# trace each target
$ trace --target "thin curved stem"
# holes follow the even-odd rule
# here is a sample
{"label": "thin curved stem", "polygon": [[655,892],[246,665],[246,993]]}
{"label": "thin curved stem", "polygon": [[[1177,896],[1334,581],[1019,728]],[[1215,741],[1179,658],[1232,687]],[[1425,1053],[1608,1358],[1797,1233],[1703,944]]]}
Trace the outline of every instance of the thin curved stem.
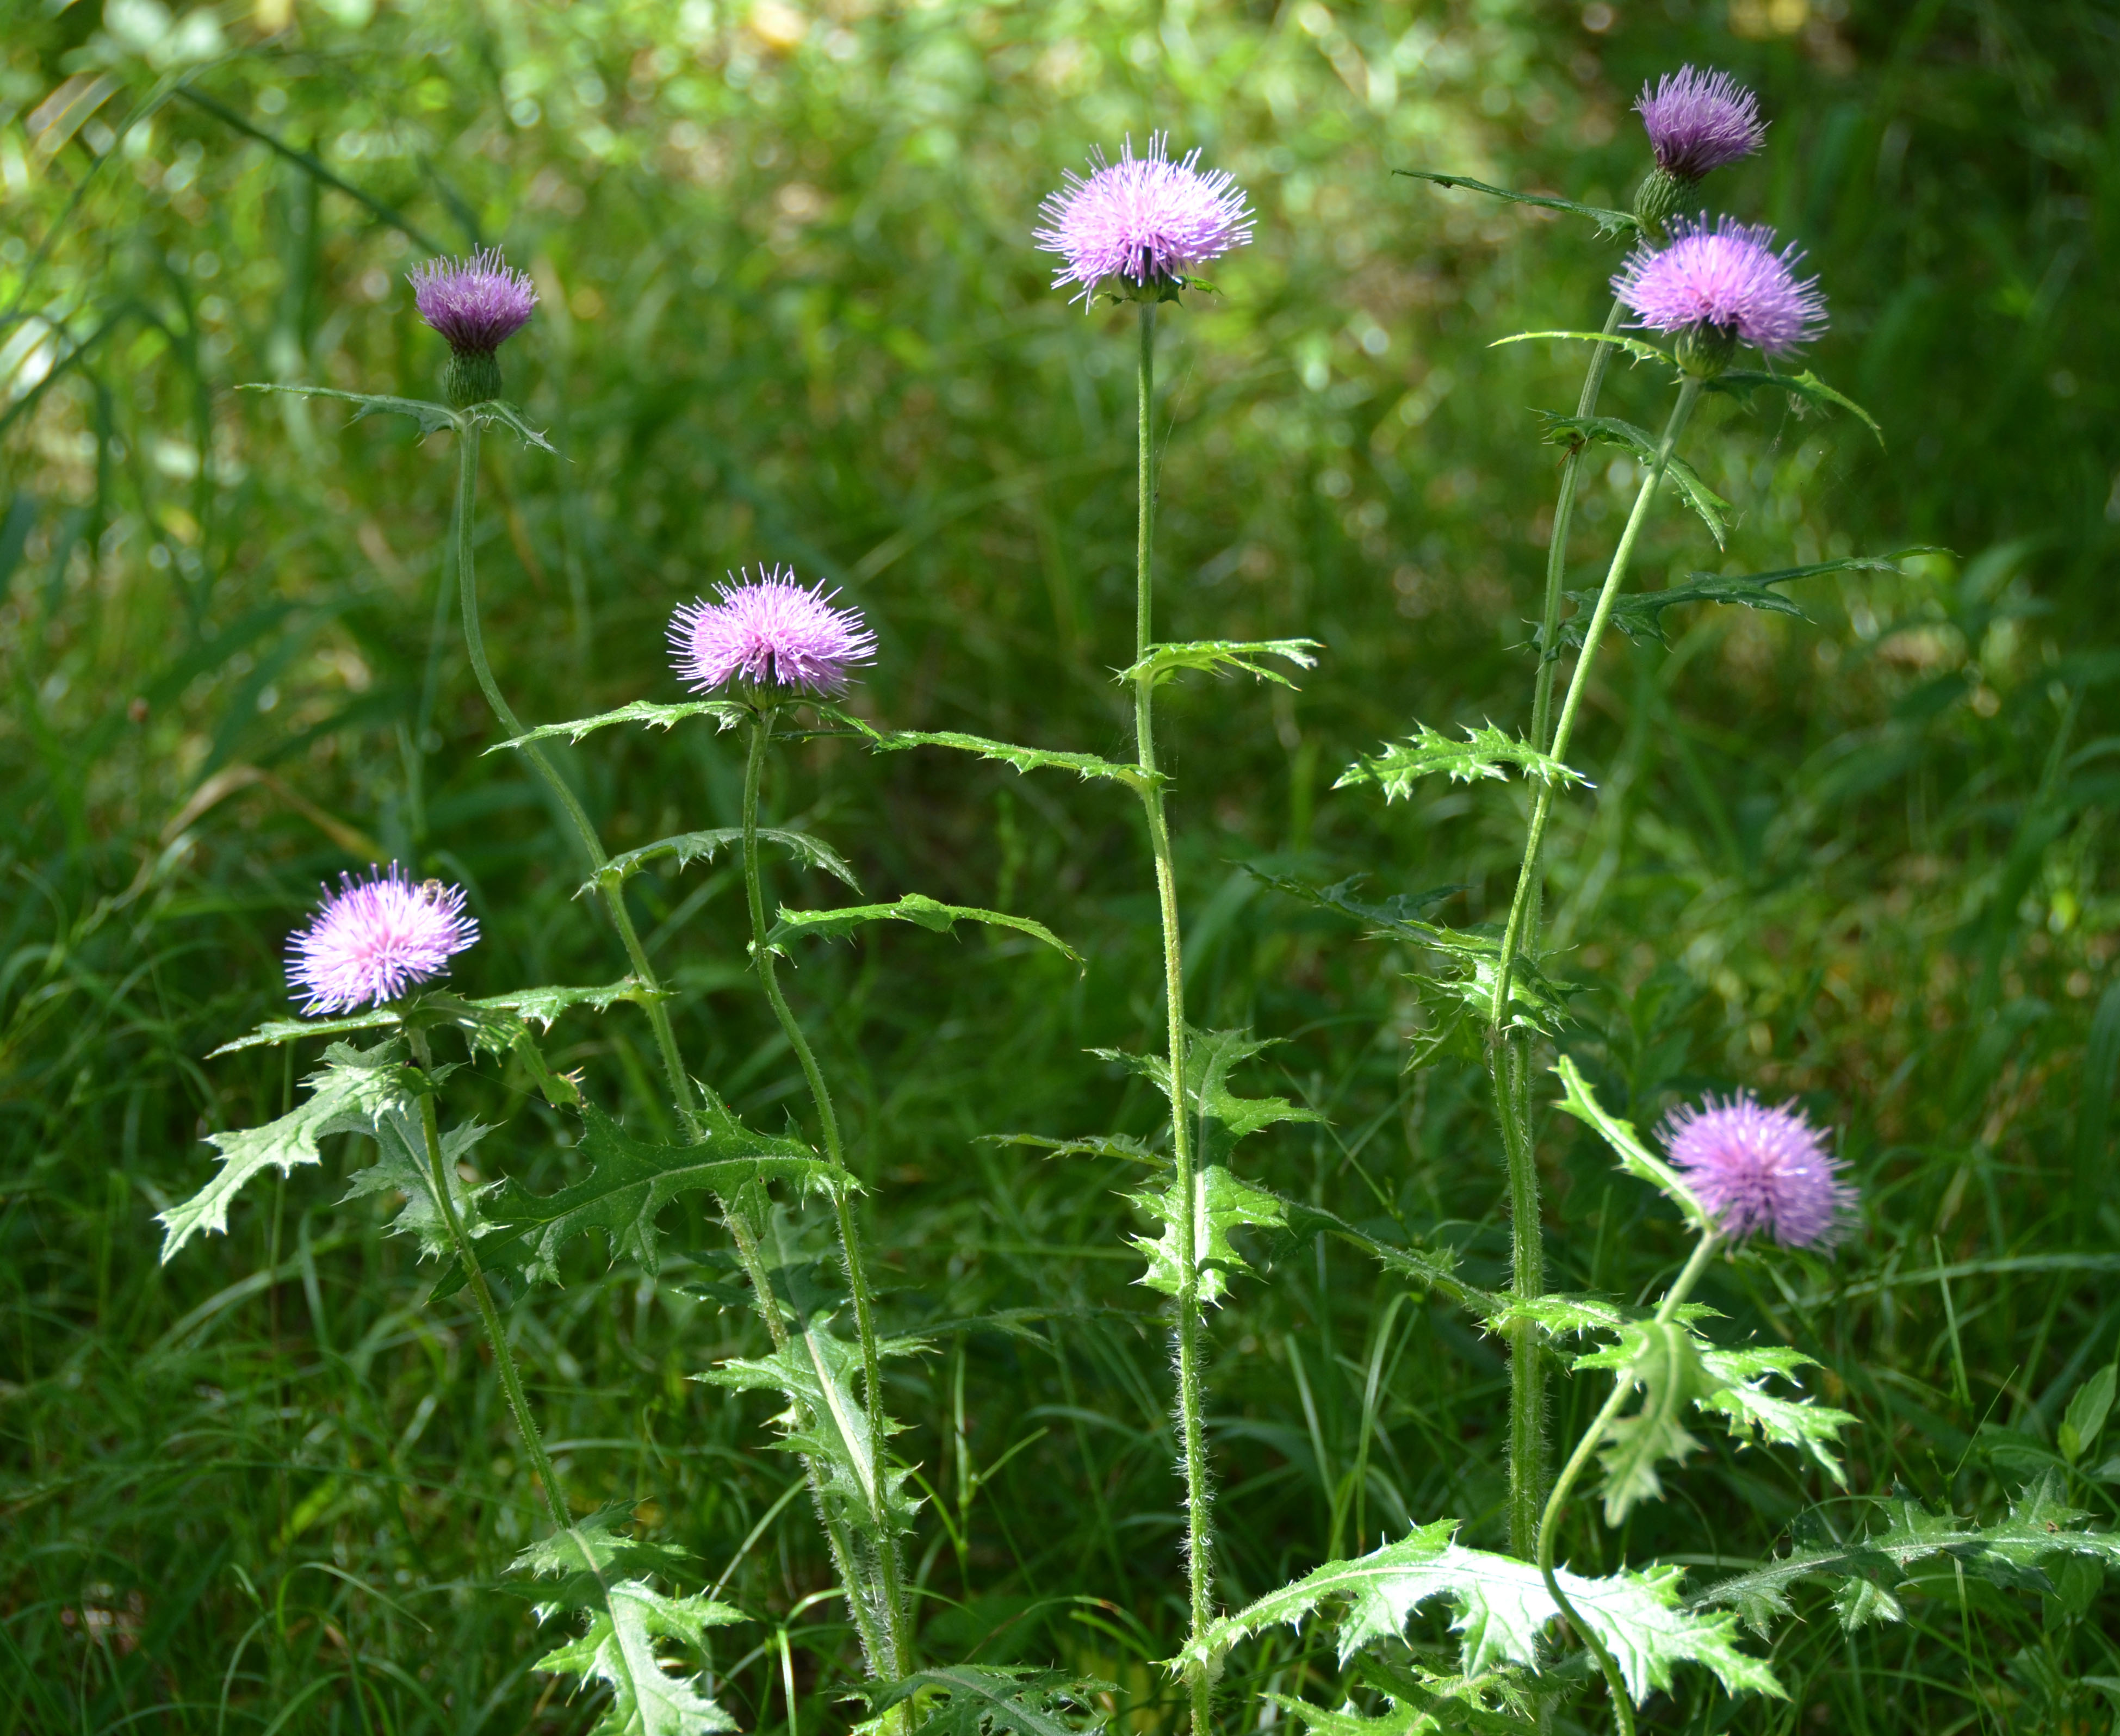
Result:
{"label": "thin curved stem", "polygon": [[[883,1474],[887,1442],[873,1295],[867,1275],[851,1187],[841,1187],[834,1194],[839,1231],[863,1366],[864,1400],[873,1463],[868,1491],[887,1651],[878,1664],[895,1681],[910,1673],[908,1626],[897,1546],[885,1504]],[[752,930],[752,956],[768,1000],[801,1066],[821,1124],[827,1160],[842,1175],[851,1179],[834,1102],[811,1046],[777,980],[777,954],[769,947],[758,845],[758,807],[764,758],[772,726],[772,713],[762,708],[754,714],[746,770],[742,813],[743,868]]]}
{"label": "thin curved stem", "polygon": [[[1185,1100],[1187,1036],[1181,927],[1164,783],[1158,778],[1153,724],[1153,677],[1145,674],[1135,679],[1135,715],[1138,764],[1146,775],[1140,790],[1156,878],[1166,1008],[1166,1046],[1171,1082],[1174,1194],[1182,1204],[1177,1226],[1179,1287],[1174,1305],[1181,1447],[1185,1487],[1189,1609],[1192,1639],[1197,1645],[1211,1619],[1212,1518],[1202,1417],[1202,1323],[1198,1288],[1195,1197],[1198,1184],[1192,1125]],[[1145,659],[1152,640],[1152,549],[1155,496],[1152,442],[1155,302],[1144,301],[1139,315],[1136,661]],[[1190,1664],[1186,1672],[1194,1736],[1208,1736],[1211,1728],[1211,1683],[1204,1666]]]}
{"label": "thin curved stem", "polygon": [[[1625,1681],[1614,1659],[1577,1610],[1559,1582],[1554,1563],[1559,1524],[1574,1487],[1632,1392],[1634,1386],[1623,1371],[1616,1375],[1612,1390],[1581,1438],[1558,1478],[1540,1519],[1537,1561],[1550,1598],[1593,1655],[1607,1683],[1620,1736],[1634,1736],[1634,1720]],[[1717,1235],[1704,1234],[1653,1316],[1654,1324],[1667,1326],[1699,1281],[1719,1244]]]}

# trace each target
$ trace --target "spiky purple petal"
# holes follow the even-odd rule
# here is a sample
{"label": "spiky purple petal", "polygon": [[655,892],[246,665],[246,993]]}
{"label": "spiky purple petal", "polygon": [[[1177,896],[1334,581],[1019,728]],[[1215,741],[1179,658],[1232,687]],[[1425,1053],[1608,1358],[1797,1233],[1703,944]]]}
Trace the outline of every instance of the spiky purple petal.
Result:
{"label": "spiky purple petal", "polygon": [[1770,226],[1749,226],[1726,215],[1711,227],[1705,216],[1674,224],[1669,244],[1660,249],[1643,245],[1629,256],[1611,287],[1643,328],[1667,333],[1712,325],[1770,355],[1782,355],[1816,336],[1826,322],[1825,305],[1815,278],[1798,279],[1795,270],[1805,256],[1794,242],[1777,254]]}
{"label": "spiky purple petal", "polygon": [[695,691],[709,691],[736,678],[833,696],[846,691],[852,666],[872,661],[876,643],[858,609],[834,607],[822,582],[807,589],[796,582],[792,570],[775,570],[755,580],[746,571],[716,589],[716,600],[698,599],[676,610],[667,631],[674,665],[681,678]]}
{"label": "spiky purple petal", "polygon": [[478,939],[478,924],[466,914],[463,890],[435,880],[412,884],[399,865],[360,881],[342,874],[340,891],[329,893],[309,925],[290,938],[287,975],[291,993],[307,996],[301,1010],[307,1015],[341,1013],[398,998],[412,987],[444,971],[449,959]]}
{"label": "spiky purple petal", "polygon": [[1039,208],[1043,224],[1033,234],[1040,249],[1062,256],[1053,286],[1079,285],[1086,306],[1099,283],[1118,277],[1138,287],[1178,285],[1201,266],[1249,241],[1254,220],[1243,190],[1226,170],[1202,171],[1197,147],[1177,163],[1168,160],[1166,133],[1151,134],[1146,156],[1136,158],[1127,137],[1118,163],[1108,162],[1100,147],[1091,151],[1092,173],[1086,179],[1067,170],[1063,189],[1048,196]]}
{"label": "spiky purple petal", "polygon": [[1677,73],[1662,76],[1653,90],[1646,82],[1635,106],[1642,117],[1657,165],[1670,175],[1689,182],[1751,154],[1763,144],[1765,126],[1759,117],[1756,95],[1723,72],[1704,72],[1686,64]]}
{"label": "spiky purple petal", "polygon": [[1841,1162],[1827,1150],[1826,1138],[1793,1104],[1768,1109],[1746,1091],[1726,1101],[1683,1106],[1670,1114],[1660,1133],[1674,1166],[1684,1175],[1724,1236],[1735,1240],[1763,1231],[1788,1246],[1810,1246],[1829,1240],[1853,1208],[1856,1190],[1839,1178]]}
{"label": "spiky purple petal", "polygon": [[509,268],[498,247],[478,250],[464,260],[441,258],[425,262],[408,273],[419,316],[458,353],[490,355],[528,321],[539,299],[529,275]]}

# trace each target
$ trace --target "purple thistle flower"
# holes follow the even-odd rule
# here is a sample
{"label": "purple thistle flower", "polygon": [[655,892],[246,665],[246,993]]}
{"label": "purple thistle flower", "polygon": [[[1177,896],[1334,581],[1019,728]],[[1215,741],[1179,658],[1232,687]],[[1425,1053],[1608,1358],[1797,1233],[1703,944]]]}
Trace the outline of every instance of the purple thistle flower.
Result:
{"label": "purple thistle flower", "polygon": [[695,691],[708,692],[739,677],[753,682],[802,689],[816,695],[838,696],[848,686],[850,665],[872,661],[877,642],[857,609],[834,607],[822,581],[807,589],[796,582],[792,569],[776,569],[754,580],[746,570],[717,589],[718,601],[699,599],[677,608],[667,633],[676,673]]}
{"label": "purple thistle flower", "polygon": [[1043,225],[1033,233],[1040,249],[1060,254],[1063,263],[1055,272],[1053,287],[1079,284],[1086,310],[1096,286],[1109,277],[1121,277],[1137,288],[1175,288],[1197,268],[1250,240],[1253,220],[1244,193],[1227,170],[1200,171],[1197,148],[1177,163],[1167,159],[1167,133],[1151,134],[1146,156],[1136,158],[1127,137],[1118,163],[1107,162],[1100,147],[1091,151],[1093,172],[1086,179],[1067,170],[1064,189],[1048,196],[1039,209]]}
{"label": "purple thistle flower", "polygon": [[1786,1245],[1803,1247],[1830,1239],[1855,1203],[1855,1189],[1839,1179],[1840,1161],[1827,1152],[1825,1135],[1792,1104],[1769,1109],[1745,1091],[1723,1102],[1709,1097],[1704,1106],[1685,1105],[1669,1115],[1660,1133],[1674,1166],[1685,1175],[1723,1236],[1735,1240],[1763,1230]]}
{"label": "purple thistle flower", "polygon": [[449,958],[478,939],[478,924],[464,913],[465,892],[434,879],[414,885],[394,863],[387,872],[360,882],[342,874],[341,891],[328,897],[309,925],[290,938],[287,975],[291,993],[307,995],[302,1011],[307,1015],[342,1013],[400,998],[413,986],[444,971]]}
{"label": "purple thistle flower", "polygon": [[1675,224],[1670,244],[1659,249],[1643,245],[1630,255],[1611,286],[1642,327],[1662,332],[1697,333],[1706,327],[1727,341],[1741,340],[1771,356],[1783,354],[1817,335],[1825,323],[1825,305],[1815,278],[1798,279],[1795,270],[1805,256],[1795,243],[1776,254],[1770,226],[1747,226],[1727,215],[1710,228],[1704,213],[1699,220]]}
{"label": "purple thistle flower", "polygon": [[539,299],[530,276],[509,268],[498,247],[478,250],[464,260],[442,258],[427,261],[408,273],[420,318],[444,338],[456,354],[490,356],[528,321]]}
{"label": "purple thistle flower", "polygon": [[1659,167],[1675,178],[1690,182],[1757,151],[1763,143],[1765,125],[1759,118],[1756,96],[1726,72],[1699,71],[1689,64],[1660,78],[1653,90],[1645,83],[1635,107],[1641,116]]}

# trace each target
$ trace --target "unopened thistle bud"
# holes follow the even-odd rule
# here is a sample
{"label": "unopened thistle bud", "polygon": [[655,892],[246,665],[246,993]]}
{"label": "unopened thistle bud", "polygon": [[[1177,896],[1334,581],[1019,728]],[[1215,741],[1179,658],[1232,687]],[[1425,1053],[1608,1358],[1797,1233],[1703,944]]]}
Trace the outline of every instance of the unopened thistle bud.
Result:
{"label": "unopened thistle bud", "polygon": [[444,376],[445,397],[453,407],[463,409],[499,398],[503,383],[497,354],[500,346],[523,326],[538,302],[537,292],[528,274],[509,269],[498,248],[480,249],[465,260],[439,259],[427,262],[408,273],[420,317],[449,342],[452,354]]}
{"label": "unopened thistle bud", "polygon": [[1724,72],[1704,72],[1689,65],[1662,77],[1653,88],[1645,84],[1635,106],[1642,118],[1656,161],[1636,192],[1634,212],[1648,233],[1657,235],[1693,188],[1707,174],[1755,152],[1764,142],[1764,125],[1758,116],[1756,96]]}
{"label": "unopened thistle bud", "polygon": [[1689,374],[1709,379],[1725,369],[1741,341],[1771,356],[1783,355],[1817,335],[1825,323],[1825,305],[1815,278],[1799,279],[1795,273],[1803,254],[1794,243],[1776,253],[1774,230],[1767,226],[1747,226],[1726,216],[1711,228],[1705,216],[1674,225],[1671,244],[1661,249],[1642,246],[1629,257],[1611,286],[1641,328],[1674,334],[1678,360]]}

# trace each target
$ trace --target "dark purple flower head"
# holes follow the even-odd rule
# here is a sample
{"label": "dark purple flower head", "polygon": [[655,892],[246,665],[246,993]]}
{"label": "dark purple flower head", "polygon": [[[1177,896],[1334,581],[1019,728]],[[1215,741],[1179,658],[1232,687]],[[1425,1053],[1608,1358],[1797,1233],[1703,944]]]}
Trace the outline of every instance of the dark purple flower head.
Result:
{"label": "dark purple flower head", "polygon": [[1756,96],[1724,72],[1704,72],[1689,65],[1660,78],[1653,90],[1645,83],[1637,104],[1658,166],[1670,175],[1687,181],[1696,181],[1713,170],[1736,161],[1760,149],[1764,139],[1764,124],[1759,118]]}
{"label": "dark purple flower head", "polygon": [[1795,1105],[1766,1108],[1744,1091],[1724,1102],[1709,1097],[1704,1106],[1685,1105],[1671,1113],[1660,1132],[1674,1166],[1684,1175],[1723,1236],[1736,1240],[1764,1230],[1788,1246],[1812,1245],[1831,1239],[1853,1205],[1856,1190],[1839,1179],[1840,1161],[1827,1151],[1825,1138]]}
{"label": "dark purple flower head", "polygon": [[477,923],[464,913],[464,891],[434,879],[414,885],[395,863],[383,874],[373,868],[365,882],[344,874],[340,891],[328,896],[309,925],[290,938],[287,974],[291,993],[307,996],[301,1010],[307,1015],[342,1013],[398,998],[413,986],[444,971],[449,957],[471,946],[478,938]]}
{"label": "dark purple flower head", "polygon": [[476,251],[467,260],[431,259],[408,272],[419,315],[460,355],[490,355],[527,323],[539,299],[530,276],[509,268],[498,247]]}
{"label": "dark purple flower head", "polygon": [[710,691],[736,678],[830,696],[843,693],[848,684],[850,666],[872,661],[876,643],[858,610],[835,608],[821,582],[807,589],[796,582],[792,570],[775,570],[755,580],[746,572],[717,589],[715,601],[696,600],[676,610],[667,632],[676,673],[695,691]]}
{"label": "dark purple flower head", "polygon": [[1151,133],[1146,156],[1136,158],[1127,139],[1118,163],[1107,162],[1100,147],[1091,152],[1092,172],[1086,179],[1068,170],[1064,188],[1043,201],[1034,237],[1040,249],[1062,256],[1053,286],[1079,285],[1086,307],[1097,286],[1109,278],[1120,277],[1137,289],[1176,288],[1195,268],[1250,240],[1253,219],[1242,190],[1228,171],[1201,171],[1197,148],[1176,163],[1167,159],[1167,133]]}
{"label": "dark purple flower head", "polygon": [[1795,272],[1804,255],[1795,243],[1777,254],[1770,226],[1747,226],[1727,215],[1710,227],[1704,215],[1698,221],[1676,223],[1670,244],[1660,249],[1644,245],[1629,256],[1611,287],[1644,328],[1681,333],[1707,327],[1728,339],[1742,341],[1771,356],[1782,355],[1815,337],[1825,326],[1826,309],[1815,278],[1799,279]]}

